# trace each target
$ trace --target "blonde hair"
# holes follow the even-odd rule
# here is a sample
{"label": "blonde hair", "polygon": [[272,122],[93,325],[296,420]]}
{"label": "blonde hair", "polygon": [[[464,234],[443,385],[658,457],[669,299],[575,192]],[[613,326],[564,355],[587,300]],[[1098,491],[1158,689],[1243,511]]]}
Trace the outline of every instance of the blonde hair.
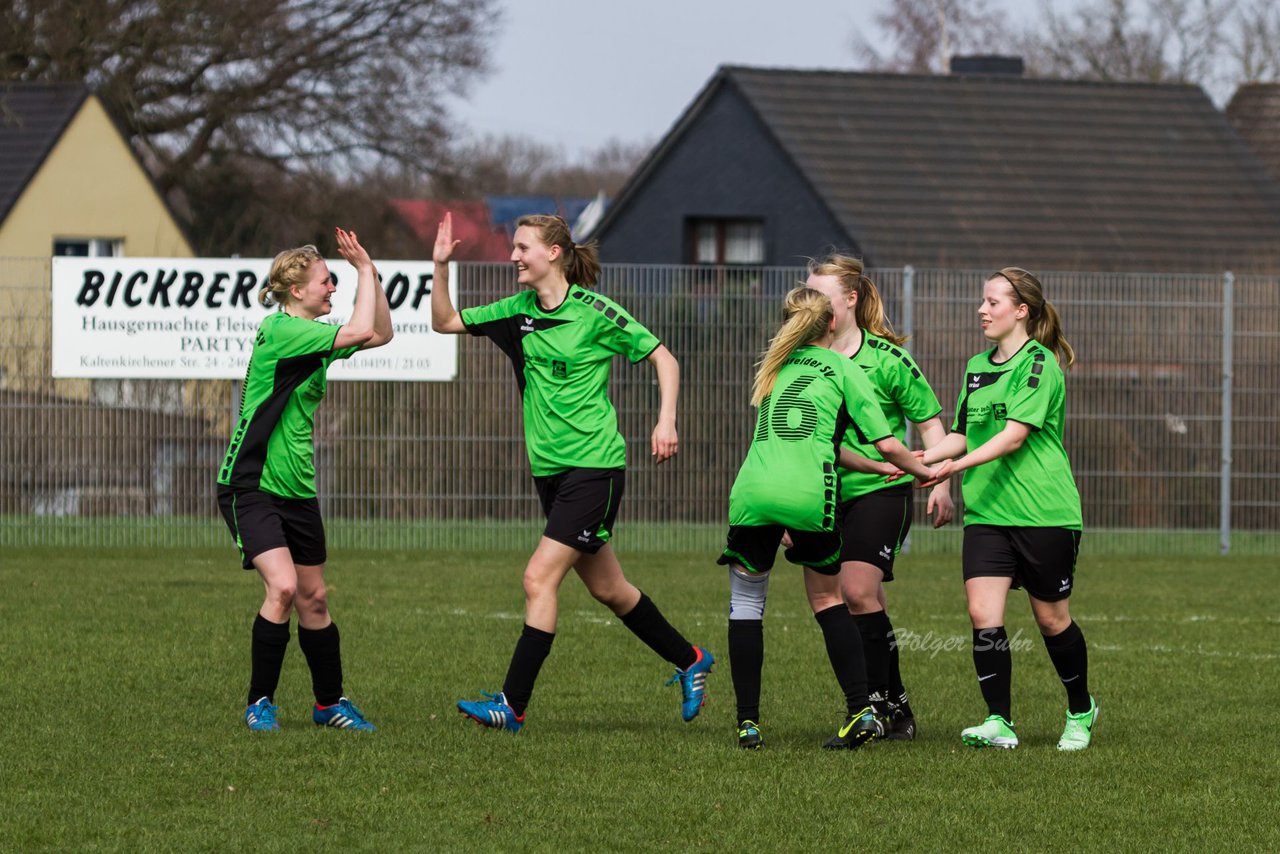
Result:
{"label": "blonde hair", "polygon": [[305,285],[309,276],[309,271],[312,264],[323,259],[316,246],[308,244],[300,247],[283,251],[277,254],[272,263],[268,277],[258,296],[259,303],[266,307],[285,305],[293,299],[291,292],[292,287]]}
{"label": "blonde hair", "polygon": [[783,324],[772,339],[758,366],[753,385],[751,403],[758,408],[772,390],[778,374],[782,366],[795,350],[820,338],[827,332],[835,315],[829,298],[817,290],[801,286],[790,290],[785,297],[783,312]]}
{"label": "blonde hair", "polygon": [[886,316],[882,299],[876,286],[864,273],[863,260],[839,254],[833,254],[821,260],[810,260],[808,264],[808,275],[835,276],[846,295],[856,294],[855,319],[858,326],[876,336],[896,344],[904,344],[907,338],[896,333]]}
{"label": "blonde hair", "polygon": [[562,251],[559,262],[568,283],[584,286],[594,285],[598,279],[601,269],[596,241],[578,245],[573,242],[569,225],[560,216],[539,214],[522,216],[517,222],[517,227],[528,226],[536,230],[541,241],[548,246],[560,246]]}
{"label": "blonde hair", "polygon": [[1025,304],[1029,310],[1026,326],[1028,335],[1054,353],[1061,364],[1064,360],[1067,368],[1075,364],[1075,352],[1064,335],[1060,318],[1055,308],[1044,296],[1042,285],[1034,275],[1025,269],[1014,267],[1004,267],[988,278],[1003,277],[1012,286],[1014,305]]}

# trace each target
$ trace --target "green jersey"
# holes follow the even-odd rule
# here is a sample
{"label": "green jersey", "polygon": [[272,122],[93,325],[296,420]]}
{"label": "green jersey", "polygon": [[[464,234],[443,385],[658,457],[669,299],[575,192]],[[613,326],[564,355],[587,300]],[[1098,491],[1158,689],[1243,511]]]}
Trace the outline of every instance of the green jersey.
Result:
{"label": "green jersey", "polygon": [[[901,346],[864,331],[862,344],[849,359],[865,373],[893,435],[905,443],[907,422],[921,423],[939,415],[942,407],[928,382],[910,356]],[[905,481],[886,482],[885,476],[851,471],[841,468],[839,474],[841,500],[847,500],[878,490],[899,485]],[[841,444],[860,455],[876,461],[884,459],[871,443],[860,441],[857,431],[849,430]]]}
{"label": "green jersey", "polygon": [[837,494],[835,467],[838,442],[849,431],[856,435],[859,442],[870,443],[892,435],[866,375],[847,358],[827,348],[809,345],[797,349],[782,365],[771,391],[760,404],[754,438],[730,492],[730,524],[746,526],[781,525],[800,531],[828,531],[834,529]]}
{"label": "green jersey", "polygon": [[533,291],[525,291],[493,303],[462,310],[461,317],[471,335],[490,337],[511,360],[522,399],[527,454],[534,477],[554,475],[573,468],[624,468],[625,442],[617,427],[617,415],[606,393],[612,358],[620,353],[634,363],[647,358],[661,344],[655,336],[610,299],[572,284],[560,306],[544,309]]}
{"label": "green jersey", "polygon": [[339,326],[304,319],[279,311],[266,317],[258,328],[245,377],[240,415],[218,476],[218,483],[237,489],[259,490],[292,500],[316,497],[313,440],[314,413],[327,391],[326,369],[334,360],[347,358],[359,348],[333,349]]}
{"label": "green jersey", "polygon": [[1064,447],[1065,385],[1063,373],[1053,353],[1032,338],[1005,363],[994,362],[995,350],[978,354],[969,361],[953,430],[965,434],[968,452],[980,446],[1002,430],[1010,418],[1032,428],[1024,444],[1018,450],[963,472],[962,490],[965,504],[965,524],[983,524],[1016,527],[1057,527],[1082,530],[1081,502]]}

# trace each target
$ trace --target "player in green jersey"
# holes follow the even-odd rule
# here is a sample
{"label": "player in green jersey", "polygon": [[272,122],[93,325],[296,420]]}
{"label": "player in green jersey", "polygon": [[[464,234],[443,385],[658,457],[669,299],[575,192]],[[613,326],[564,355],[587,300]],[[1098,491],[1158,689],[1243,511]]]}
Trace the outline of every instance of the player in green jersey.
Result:
{"label": "player in green jersey", "polygon": [[609,542],[624,486],[625,444],[606,390],[612,359],[621,353],[634,363],[647,360],[656,369],[660,399],[659,419],[651,437],[651,454],[659,465],[677,453],[676,406],[680,372],[675,358],[650,332],[613,301],[589,289],[601,270],[594,245],[574,244],[566,221],[556,216],[527,216],[518,221],[511,258],[523,291],[497,302],[456,311],[448,290],[448,263],[456,246],[449,213],[440,224],[433,254],[437,272],[432,295],[432,326],[438,332],[490,337],[511,360],[522,397],[526,453],[548,523],[524,571],[525,619],[502,690],[477,701],[458,701],[459,711],[483,725],[513,732],[521,730],[537,675],[551,648],[557,623],[559,586],[570,570],[575,570],[590,592],[643,641],[677,669],[671,680],[681,684],[683,720],[696,718],[705,700],[705,680],[715,659],[708,650],[693,646],[665,619],[653,601],[627,580]]}
{"label": "player in green jersey", "polygon": [[278,305],[280,310],[267,316],[257,330],[242,393],[241,411],[217,479],[219,506],[238,546],[244,569],[256,569],[265,586],[265,597],[252,628],[250,685],[245,719],[251,731],[279,730],[274,695],[290,634],[290,613],[297,611],[299,643],[311,671],[316,703],[312,715],[315,724],[357,730],[374,730],[343,693],[339,633],[329,611],[323,573],[327,557],[324,529],[316,496],[312,438],[314,414],[326,391],[327,366],[360,350],[383,345],[393,338],[390,311],[373,263],[353,232],[335,229],[339,252],[357,271],[355,306],[349,321],[340,326],[319,321],[330,312],[336,283],[319,251],[312,245],[281,252],[274,260],[260,299],[264,306]]}
{"label": "player in green jersey", "polygon": [[[835,463],[885,475],[899,469],[927,479],[931,472],[892,434],[865,375],[846,358],[828,348],[832,340],[833,309],[830,300],[818,290],[798,286],[786,295],[783,324],[770,343],[755,377],[752,404],[759,409],[753,440],[730,493],[730,524],[726,547],[718,562],[730,568],[729,656],[737,701],[739,747],[754,750],[762,745],[759,713],[763,651],[763,618],[770,574],[782,537],[788,537],[787,560],[803,566],[807,597],[824,636],[829,659],[845,697],[847,716],[835,735],[823,745],[830,749],[853,749],[885,732],[869,705],[865,664],[857,627],[840,591],[841,534],[836,520],[837,490]],[[874,461],[837,447],[848,429],[879,454]]]}
{"label": "player in green jersey", "polygon": [[966,508],[963,565],[968,608],[973,628],[973,655],[978,681],[990,715],[982,724],[962,731],[962,740],[971,746],[1013,748],[1018,744],[1011,714],[1010,690],[1012,659],[1003,617],[1010,588],[1024,587],[1048,652],[1066,690],[1069,710],[1058,750],[1080,750],[1089,746],[1099,710],[1088,689],[1086,640],[1068,610],[1082,528],[1080,499],[1063,445],[1065,386],[1060,359],[1069,367],[1076,361],[1057,314],[1035,276],[1020,268],[1006,267],[985,281],[979,315],[984,336],[996,346],[969,359],[951,435],[925,453],[925,462],[944,461],[934,470],[937,479],[963,472],[962,491]]}
{"label": "player in green jersey", "polygon": [[[901,677],[898,645],[887,612],[884,582],[892,581],[895,560],[910,529],[913,513],[911,484],[887,482],[884,477],[842,469],[839,478],[840,500],[837,513],[843,541],[840,574],[842,593],[858,627],[866,660],[868,687],[872,707],[887,723],[886,740],[913,740],[917,725]],[[898,335],[888,322],[877,286],[865,274],[861,259],[835,254],[809,264],[806,286],[818,290],[832,300],[834,315],[832,350],[847,357],[865,373],[894,436],[905,443],[907,422],[916,424],[926,449],[935,445],[948,433],[940,417],[941,407],[925,376],[902,346],[906,339]],[[948,481],[933,487],[926,509],[937,528],[953,519],[954,509]],[[863,456],[879,460],[878,453],[850,429],[842,444]]]}

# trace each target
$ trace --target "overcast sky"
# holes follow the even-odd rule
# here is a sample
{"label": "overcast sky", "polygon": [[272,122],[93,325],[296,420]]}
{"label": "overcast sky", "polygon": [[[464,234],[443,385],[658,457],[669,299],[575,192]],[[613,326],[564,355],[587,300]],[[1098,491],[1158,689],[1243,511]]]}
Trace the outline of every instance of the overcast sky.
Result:
{"label": "overcast sky", "polygon": [[[655,141],[662,136],[722,63],[778,67],[855,69],[859,64],[850,44],[856,30],[874,37],[873,18],[886,0],[658,0],[622,2],[615,0],[505,0],[492,60],[493,74],[455,107],[455,115],[477,134],[516,135],[561,147],[571,156],[615,138],[628,142]],[[1038,14],[1039,0],[988,0],[993,8],[1005,9],[1018,24],[1032,22]]]}

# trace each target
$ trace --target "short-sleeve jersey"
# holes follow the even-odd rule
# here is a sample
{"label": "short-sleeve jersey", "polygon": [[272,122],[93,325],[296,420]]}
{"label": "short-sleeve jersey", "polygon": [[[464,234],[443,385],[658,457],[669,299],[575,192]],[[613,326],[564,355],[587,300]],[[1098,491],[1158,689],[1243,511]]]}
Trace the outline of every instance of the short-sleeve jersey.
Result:
{"label": "short-sleeve jersey", "polygon": [[809,345],[797,349],[781,366],[772,390],[760,404],[753,440],[733,484],[730,496],[730,525],[781,525],[799,531],[826,531],[834,529],[837,494],[835,467],[838,441],[849,430],[867,444],[892,435],[866,375],[846,357],[827,348]]}
{"label": "short-sleeve jersey", "polygon": [[312,498],[316,496],[313,439],[314,414],[327,390],[326,370],[333,361],[350,357],[358,348],[333,349],[339,326],[301,318],[279,311],[264,318],[256,333],[243,388],[240,415],[218,475],[218,483],[239,490],[259,490],[284,498],[297,499]]}
{"label": "short-sleeve jersey", "polygon": [[990,462],[965,470],[962,483],[966,525],[981,524],[1017,527],[1059,527],[1076,530],[1082,529],[1081,502],[1063,443],[1065,408],[1065,385],[1063,373],[1053,353],[1032,338],[1007,362],[995,363],[995,349],[973,356],[967,366],[964,385],[959,397],[953,430],[965,434],[967,450],[974,450],[1004,429],[1010,419],[1032,428],[1021,448]]}
{"label": "short-sleeve jersey", "polygon": [[620,353],[634,363],[647,358],[660,344],[659,340],[611,299],[571,284],[563,302],[550,310],[541,306],[535,292],[527,290],[493,303],[461,310],[462,321],[472,335],[489,337],[510,358],[522,398],[526,449],[534,477],[554,475],[573,468],[625,468],[625,442],[618,429],[616,413],[606,393],[612,358]]}
{"label": "short-sleeve jersey", "polygon": [[[921,423],[940,414],[941,406],[930,385],[909,354],[900,345],[864,332],[862,344],[849,360],[864,372],[893,435],[905,443],[907,422]],[[841,500],[846,500],[882,489],[899,485],[904,481],[888,482],[881,475],[857,472],[841,468],[839,474]],[[849,430],[842,440],[842,444],[859,455],[875,460],[884,459],[872,444],[860,441],[856,431]]]}

